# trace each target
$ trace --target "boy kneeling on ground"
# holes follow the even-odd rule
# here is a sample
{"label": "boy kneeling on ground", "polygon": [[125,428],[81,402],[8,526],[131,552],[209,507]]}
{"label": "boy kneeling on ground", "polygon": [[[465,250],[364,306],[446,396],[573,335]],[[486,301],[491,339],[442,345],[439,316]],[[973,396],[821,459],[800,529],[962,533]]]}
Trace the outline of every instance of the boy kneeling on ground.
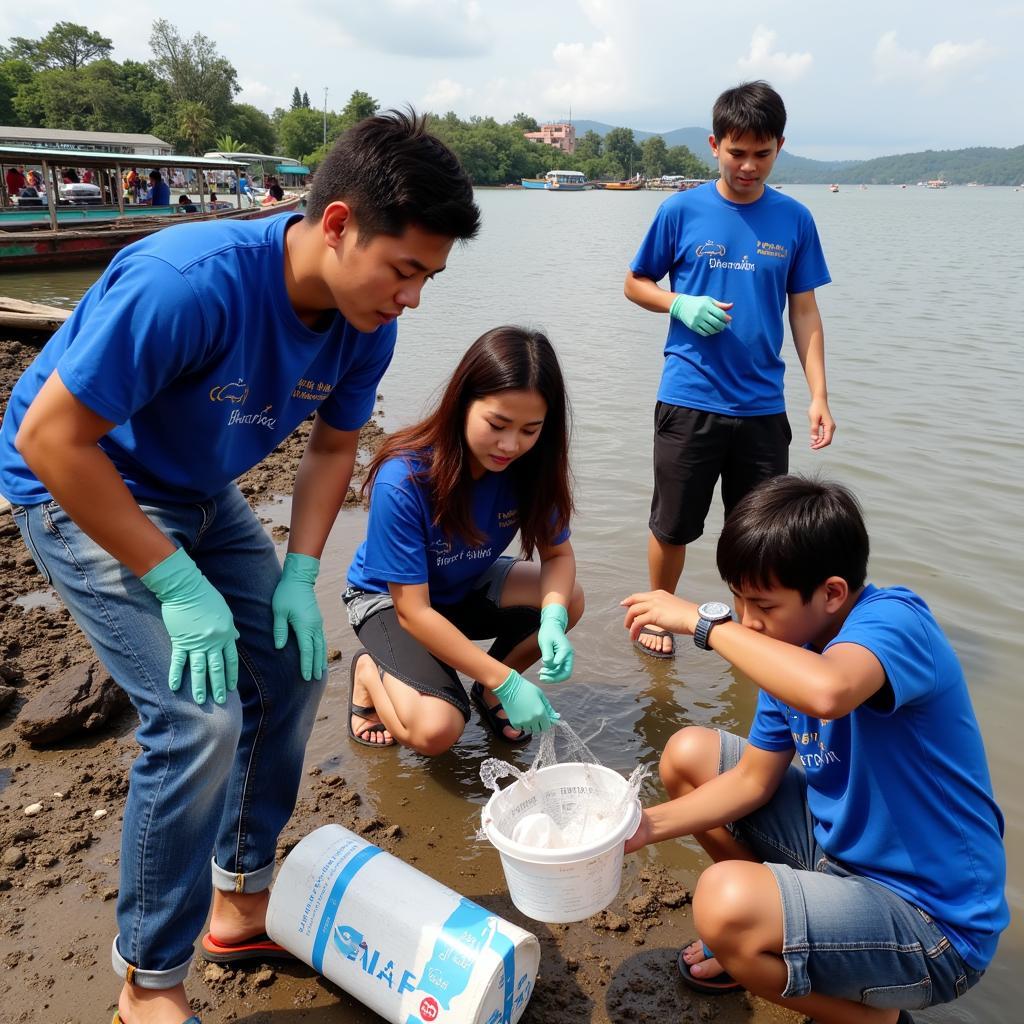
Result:
{"label": "boy kneeling on ground", "polygon": [[724,526],[717,550],[718,569],[734,595],[736,618],[719,602],[699,606],[661,591],[627,597],[626,624],[634,637],[648,623],[693,636],[698,648],[713,649],[759,686],[757,709],[748,739],[702,727],[685,727],[671,738],[660,761],[660,776],[671,799],[647,809],[625,852],[691,833],[716,863],[703,873],[694,893],[693,914],[699,939],[680,953],[678,965],[686,982],[704,992],[746,990],[826,1024],[908,1024],[908,1011],[954,1000],[978,981],[994,954],[999,934],[1008,923],[1002,815],[994,800],[982,741],[958,658],[923,600],[904,587],[878,588],[865,582],[869,543],[860,508],[850,492],[836,484],[783,475],[761,484],[740,501]]}

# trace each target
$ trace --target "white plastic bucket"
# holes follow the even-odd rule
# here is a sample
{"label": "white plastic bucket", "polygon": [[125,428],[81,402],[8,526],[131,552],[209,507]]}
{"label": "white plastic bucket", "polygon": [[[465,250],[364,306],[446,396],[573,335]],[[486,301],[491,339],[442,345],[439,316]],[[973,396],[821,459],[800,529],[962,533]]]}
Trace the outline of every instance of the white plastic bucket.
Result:
{"label": "white plastic bucket", "polygon": [[624,802],[630,784],[616,772],[599,764],[563,763],[542,768],[532,775],[529,786],[522,779],[493,794],[481,813],[484,833],[499,852],[511,900],[520,911],[534,920],[550,923],[568,923],[582,920],[608,907],[620,889],[624,841],[636,831],[642,814],[639,799],[625,802],[622,817],[597,843],[545,850],[513,842],[508,825],[541,808],[543,791],[557,798],[561,806],[571,813],[573,801],[599,796],[607,808]]}
{"label": "white plastic bucket", "polygon": [[267,915],[267,932],[271,938],[393,1024],[516,1024],[530,999],[541,955],[537,937],[497,916],[342,827],[334,824],[319,828],[301,841],[287,857],[274,884]]}

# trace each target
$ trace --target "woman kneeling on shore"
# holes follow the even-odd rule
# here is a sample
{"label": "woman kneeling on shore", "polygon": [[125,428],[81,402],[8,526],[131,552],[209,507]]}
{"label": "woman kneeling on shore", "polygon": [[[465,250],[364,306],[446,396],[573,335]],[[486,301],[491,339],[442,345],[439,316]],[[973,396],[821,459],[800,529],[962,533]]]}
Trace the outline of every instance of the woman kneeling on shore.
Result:
{"label": "woman kneeling on shore", "polygon": [[[459,672],[475,680],[469,694],[494,736],[509,743],[527,743],[531,731],[544,731],[558,718],[541,689],[519,675],[542,657],[541,683],[561,683],[571,675],[574,652],[565,632],[581,617],[585,599],[575,579],[575,557],[568,537],[572,503],[568,457],[569,414],[561,370],[549,340],[539,333],[508,325],[486,332],[464,354],[434,411],[426,419],[389,437],[372,461],[364,489],[371,489],[368,532],[349,569],[345,600],[350,620],[363,647],[353,655],[349,734],[357,743],[379,747],[399,743],[431,757],[449,749],[461,735],[471,712]],[[501,555],[518,532],[524,560]],[[494,638],[486,654],[472,641]]]}

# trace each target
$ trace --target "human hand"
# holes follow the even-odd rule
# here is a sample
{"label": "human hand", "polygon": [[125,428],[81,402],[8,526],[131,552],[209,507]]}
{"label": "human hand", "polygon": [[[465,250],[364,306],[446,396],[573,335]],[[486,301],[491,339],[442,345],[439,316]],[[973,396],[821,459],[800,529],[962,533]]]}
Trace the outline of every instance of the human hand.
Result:
{"label": "human hand", "polygon": [[515,728],[532,732],[544,732],[560,717],[541,690],[514,670],[510,671],[504,682],[494,689],[494,693],[501,701],[511,724]]}
{"label": "human hand", "polygon": [[566,634],[566,628],[568,624],[568,612],[564,605],[553,603],[541,608],[540,627],[538,633],[538,643],[542,654],[543,666],[539,676],[541,682],[547,684],[556,684],[569,679],[573,670],[574,650]]}
{"label": "human hand", "polygon": [[622,601],[621,605],[627,608],[624,624],[629,631],[632,639],[636,640],[644,625],[654,625],[674,633],[692,634],[699,618],[696,604],[677,597],[662,590],[651,592],[632,594]]}
{"label": "human hand", "polygon": [[708,336],[721,332],[733,318],[725,311],[732,308],[733,304],[720,302],[708,296],[697,296],[678,294],[673,301],[669,310],[670,316],[682,322],[690,329],[703,336]]}
{"label": "human hand", "polygon": [[162,618],[171,640],[171,654],[168,681],[171,691],[179,690],[184,664],[189,663],[193,699],[199,704],[204,703],[207,695],[207,676],[215,703],[225,704],[227,692],[237,689],[238,659],[235,641],[240,635],[234,626],[232,614],[226,602],[183,549],[179,548],[140,578],[161,602]]}
{"label": "human hand", "polygon": [[808,409],[808,417],[810,425],[810,449],[817,450],[824,448],[831,444],[836,428],[836,424],[832,416],[826,399],[813,399]]}
{"label": "human hand", "polygon": [[274,644],[276,649],[282,649],[287,642],[289,624],[296,637],[300,654],[300,668],[303,679],[321,678],[324,670],[326,649],[322,617],[314,592],[314,586],[319,570],[319,559],[299,553],[288,553],[285,558],[281,577],[272,598]]}
{"label": "human hand", "polygon": [[640,822],[634,834],[625,841],[624,854],[635,852],[650,844],[653,838],[651,825],[646,811],[642,811]]}

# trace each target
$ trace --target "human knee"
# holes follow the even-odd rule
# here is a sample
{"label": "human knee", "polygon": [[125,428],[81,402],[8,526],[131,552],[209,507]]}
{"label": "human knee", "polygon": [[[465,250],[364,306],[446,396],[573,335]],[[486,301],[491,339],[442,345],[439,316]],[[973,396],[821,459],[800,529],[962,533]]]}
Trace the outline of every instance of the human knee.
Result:
{"label": "human knee", "polygon": [[743,935],[754,923],[752,915],[759,904],[756,893],[757,881],[755,874],[763,866],[744,861],[722,861],[712,865],[700,876],[693,897],[693,918],[700,936],[715,952],[732,950],[740,946]]}
{"label": "human knee", "polygon": [[437,756],[449,750],[460,737],[465,726],[460,715],[458,719],[441,718],[431,721],[414,724],[410,730],[407,745],[422,755],[430,757]]}
{"label": "human knee", "polygon": [[662,782],[673,797],[678,796],[699,785],[712,775],[716,774],[719,755],[719,740],[716,732],[699,726],[689,726],[675,733],[667,743],[659,763],[659,772]]}

